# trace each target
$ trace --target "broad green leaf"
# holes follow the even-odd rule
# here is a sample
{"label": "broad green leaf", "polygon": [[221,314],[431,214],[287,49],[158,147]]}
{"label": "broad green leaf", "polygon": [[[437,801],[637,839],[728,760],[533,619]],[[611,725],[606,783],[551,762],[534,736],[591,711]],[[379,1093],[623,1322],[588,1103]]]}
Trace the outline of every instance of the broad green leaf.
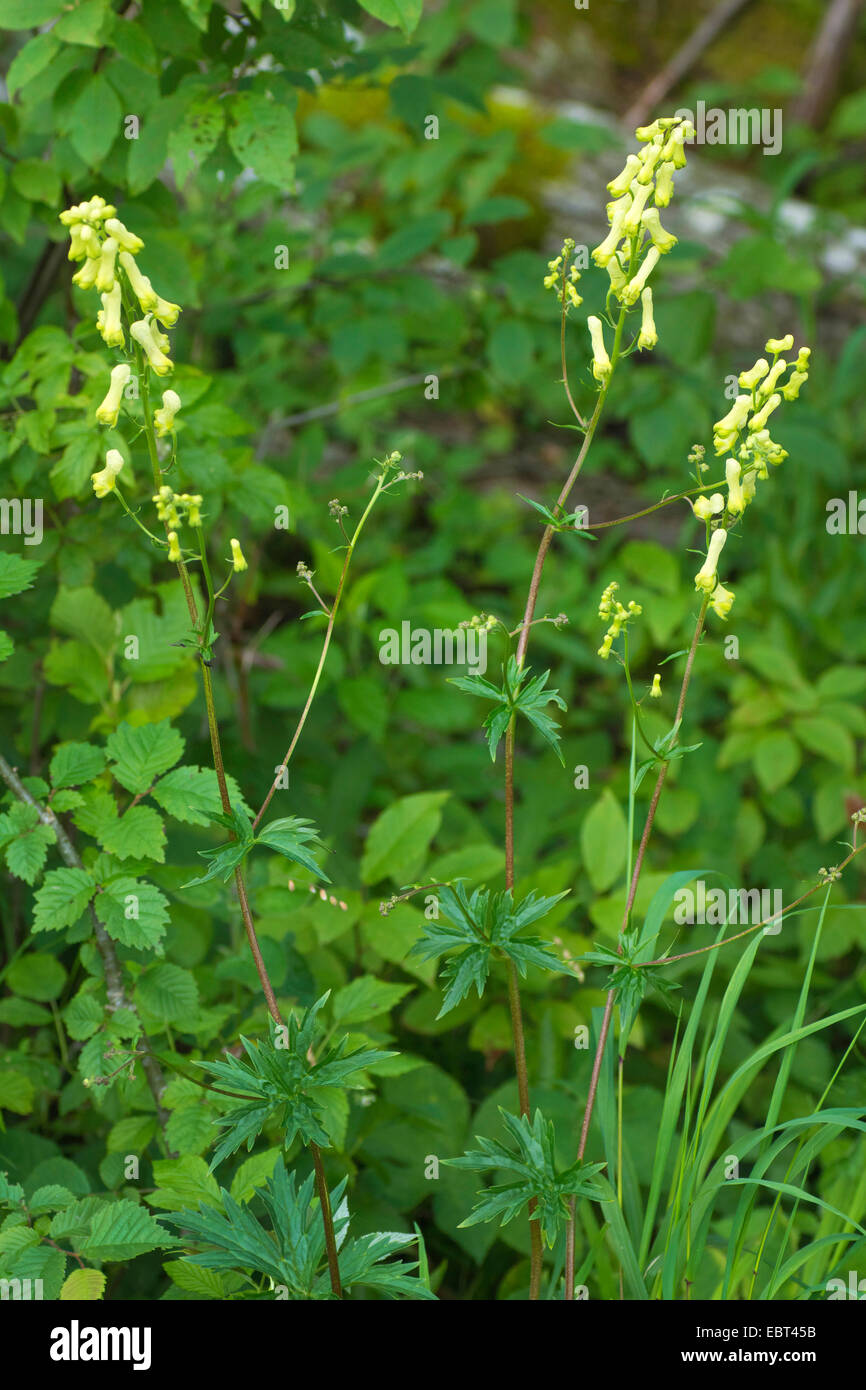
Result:
{"label": "broad green leaf", "polygon": [[450,794],[446,791],[413,794],[397,800],[378,817],[369,831],[361,864],[361,879],[366,884],[373,884],[388,876],[397,884],[409,883],[421,868],[429,846],[441,823],[441,809]]}
{"label": "broad green leaf", "polygon": [[162,819],[157,811],[151,807],[140,805],[132,807],[114,821],[104,827],[101,842],[106,850],[120,859],[134,858],[138,859],[151,858],[164,863],[165,834]]}
{"label": "broad green leaf", "polygon": [[764,789],[769,792],[776,792],[788,782],[796,774],[801,762],[801,753],[797,742],[787,733],[781,730],[777,730],[763,736],[755,749],[753,757],[753,765],[759,781]]}
{"label": "broad green leaf", "polygon": [[15,993],[29,999],[44,1002],[57,999],[62,992],[67,976],[64,966],[51,954],[33,951],[16,959],[9,967],[6,977],[6,981],[10,989]]}
{"label": "broad green leaf", "polygon": [[600,893],[606,892],[617,880],[625,867],[628,832],[626,818],[621,806],[611,790],[607,788],[586,815],[581,826],[580,839],[583,862],[593,888]]}
{"label": "broad green leaf", "polygon": [[361,7],[378,20],[391,27],[399,27],[407,37],[411,35],[420,20],[423,8],[423,0],[358,0]]}
{"label": "broad green leaf", "polygon": [[99,168],[121,130],[123,113],[118,96],[103,72],[97,72],[90,78],[73,105],[70,137],[76,152],[89,168]]}
{"label": "broad green leaf", "polygon": [[411,985],[393,984],[378,980],[369,974],[357,978],[336,992],[333,998],[333,1014],[335,1023],[343,1027],[363,1023],[387,1013],[395,1005],[412,989]]}
{"label": "broad green leaf", "polygon": [[0,599],[7,598],[32,587],[33,577],[43,561],[24,557],[3,550],[0,554]]}
{"label": "broad green leaf", "polygon": [[19,161],[13,165],[11,177],[12,185],[19,194],[28,200],[47,204],[52,207],[58,203],[61,189],[60,178],[53,164],[38,158],[27,158]]}
{"label": "broad green leaf", "polygon": [[[7,88],[11,97],[47,67],[60,50],[60,45],[52,33],[42,33],[29,40],[15,56],[10,65],[7,77]],[[0,6],[0,15],[4,7]]]}
{"label": "broad green leaf", "polygon": [[40,823],[9,844],[6,850],[6,863],[11,873],[31,885],[35,883],[45,863],[48,847],[54,843],[56,838],[53,828]]}
{"label": "broad green leaf", "polygon": [[294,166],[298,143],[293,113],[287,107],[285,99],[277,101],[257,92],[239,92],[234,96],[231,107],[231,122],[228,133],[229,145],[243,168],[251,168],[259,179],[284,191],[292,190],[294,183]]}
{"label": "broad green leaf", "polygon": [[18,1114],[25,1115],[31,1112],[35,1093],[33,1081],[26,1074],[10,1069],[0,1067],[0,1110],[6,1109]]}

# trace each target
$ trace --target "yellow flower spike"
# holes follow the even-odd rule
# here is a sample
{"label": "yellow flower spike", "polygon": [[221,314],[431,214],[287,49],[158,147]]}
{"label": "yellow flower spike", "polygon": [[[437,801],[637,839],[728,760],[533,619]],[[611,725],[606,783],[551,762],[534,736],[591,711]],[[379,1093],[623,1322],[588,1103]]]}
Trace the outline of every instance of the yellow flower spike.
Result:
{"label": "yellow flower spike", "polygon": [[660,673],[656,673],[653,678],[652,686],[650,692],[650,698],[660,698],[662,694]]}
{"label": "yellow flower spike", "polygon": [[242,552],[238,539],[232,538],[230,542],[232,557],[233,572],[242,572],[248,568],[247,562]]}
{"label": "yellow flower spike", "polygon": [[773,393],[765,403],[761,409],[753,416],[748,425],[748,430],[751,432],[763,429],[769,416],[778,406],[781,403],[782,397],[780,393]]}
{"label": "yellow flower spike", "polygon": [[661,254],[667,254],[677,243],[677,237],[667,231],[661,226],[658,208],[650,208],[643,212],[641,219],[641,225],[649,234],[653,245],[658,249]]}
{"label": "yellow flower spike", "polygon": [[735,594],[719,583],[713,591],[710,601],[710,606],[717,615],[723,619],[727,618],[735,598]]}
{"label": "yellow flower spike", "polygon": [[103,242],[96,280],[96,289],[101,293],[110,292],[115,282],[115,263],[118,250],[118,242],[113,238],[109,237]]}
{"label": "yellow flower spike", "polygon": [[145,319],[132,324],[130,330],[131,335],[144,351],[150,366],[157,375],[165,375],[173,370],[173,364],[160,346],[155,333],[152,321]]}
{"label": "yellow flower spike", "polygon": [[176,531],[171,529],[167,535],[169,546],[167,559],[171,562],[177,562],[181,560],[181,552]]}
{"label": "yellow flower spike", "polygon": [[101,471],[95,472],[91,475],[91,479],[95,495],[98,499],[102,499],[115,489],[116,479],[125,464],[120,452],[115,449],[111,449],[106,452],[105,465]]}
{"label": "yellow flower spike", "polygon": [[643,290],[641,295],[642,317],[640,333],[638,339],[638,349],[642,351],[654,349],[658,341],[658,337],[653,315],[652,289],[648,287]]}
{"label": "yellow flower spike", "polygon": [[169,389],[162,394],[162,407],[154,411],[154,422],[156,426],[157,434],[161,437],[170,432],[173,428],[174,418],[181,407],[181,399],[175,391]]}
{"label": "yellow flower spike", "polygon": [[72,277],[72,282],[78,287],[85,290],[93,288],[96,284],[101,262],[99,256],[95,257],[88,257],[80,268]]}
{"label": "yellow flower spike", "polygon": [[131,371],[128,363],[121,363],[113,368],[110,375],[111,384],[105,397],[96,410],[96,418],[99,423],[115,426],[119,415],[120,405],[123,389],[130,377]]}
{"label": "yellow flower spike", "polygon": [[100,332],[106,344],[112,347],[125,347],[125,337],[121,321],[121,312],[122,296],[119,282],[115,282],[113,289],[107,293],[103,293],[101,297],[103,308],[97,319]]}
{"label": "yellow flower spike", "polygon": [[653,245],[648,252],[640,268],[636,274],[628,283],[622,293],[621,298],[623,303],[629,306],[635,303],[642,292],[646,282],[658,262],[660,255],[659,249]]}
{"label": "yellow flower spike", "polygon": [[790,351],[793,346],[794,340],[793,335],[790,334],[785,337],[780,339],[769,339],[765,344],[765,351],[772,354],[777,354]]}
{"label": "yellow flower spike", "polygon": [[622,230],[624,235],[631,237],[637,235],[640,227],[642,215],[651,190],[651,185],[632,184],[632,198],[631,204],[622,222]]}
{"label": "yellow flower spike", "polygon": [[769,371],[769,363],[763,358],[759,358],[752,368],[747,371],[741,372],[738,378],[739,385],[744,389],[750,391],[754,391],[758,384]]}
{"label": "yellow flower spike", "polygon": [[724,496],[720,493],[716,493],[709,497],[703,495],[690,504],[697,519],[707,522],[714,516],[719,514],[724,510],[725,504]]}
{"label": "yellow flower spike", "polygon": [[153,310],[159,299],[151,284],[149,278],[143,275],[132,255],[125,251],[121,251],[118,260],[128,279],[131,287],[143,311],[148,312]]}
{"label": "yellow flower spike", "polygon": [[610,376],[612,368],[605,344],[602,324],[600,319],[595,316],[587,316],[587,326],[590,333],[593,351],[592,370],[594,378],[603,384]]}
{"label": "yellow flower spike", "polygon": [[706,558],[702,567],[695,576],[695,588],[710,594],[714,590],[717,580],[717,566],[719,557],[727,538],[727,531],[723,528],[717,528],[711,535]]}
{"label": "yellow flower spike", "polygon": [[729,458],[726,463],[726,479],[728,488],[727,511],[733,515],[739,515],[745,510],[746,501],[740,481],[741,469],[740,463],[735,458]]}
{"label": "yellow flower spike", "polygon": [[107,218],[104,224],[105,230],[109,236],[116,240],[120,249],[127,253],[136,254],[145,247],[143,240],[135,234],[129,231],[123,223],[115,218]]}
{"label": "yellow flower spike", "polygon": [[607,189],[615,198],[627,193],[633,181],[639,174],[643,166],[640,157],[634,154],[629,154],[623,169],[618,176],[607,184]]}

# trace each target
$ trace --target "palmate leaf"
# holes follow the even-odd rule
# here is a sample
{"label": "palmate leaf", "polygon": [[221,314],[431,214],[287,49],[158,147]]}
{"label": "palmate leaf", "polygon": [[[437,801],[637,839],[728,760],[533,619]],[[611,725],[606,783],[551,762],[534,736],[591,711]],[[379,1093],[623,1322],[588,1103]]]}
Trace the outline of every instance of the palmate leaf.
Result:
{"label": "palmate leaf", "polygon": [[450,682],[466,692],[494,702],[494,708],[486,717],[484,721],[491,758],[494,762],[498,746],[514,714],[519,713],[524,715],[554,750],[564,765],[558,726],[546,712],[547,705],[553,701],[562,711],[568,707],[556,690],[545,689],[550,674],[549,670],[530,679],[530,667],[520,667],[512,655],[503,671],[503,684],[500,689],[481,677],[475,676],[450,678]]}
{"label": "palmate leaf", "polygon": [[638,928],[631,928],[621,935],[622,953],[600,943],[595,943],[595,950],[583,954],[581,962],[610,967],[611,971],[603,987],[607,991],[615,990],[621,1014],[621,1038],[627,1040],[634,1020],[643,1000],[650,989],[656,990],[668,1008],[675,1013],[674,991],[681,987],[663,976],[661,968],[649,967],[640,960],[650,942],[640,947]]}
{"label": "palmate leaf", "polygon": [[[250,1206],[238,1204],[224,1188],[220,1192],[223,1211],[201,1204],[196,1212],[186,1209],[159,1217],[182,1231],[187,1245],[195,1248],[184,1258],[187,1264],[219,1270],[239,1269],[265,1276],[273,1284],[263,1293],[246,1296],[273,1298],[273,1285],[285,1286],[291,1300],[324,1300],[332,1297],[325,1253],[324,1231],[312,1174],[299,1184],[296,1173],[289,1173],[280,1159],[265,1186],[256,1190],[269,1218],[270,1229],[251,1213]],[[348,1234],[350,1220],[344,1178],[330,1193],[341,1281],[345,1291],[364,1286],[388,1298],[429,1299],[435,1297],[417,1276],[418,1262],[394,1261],[390,1258],[414,1244],[418,1237],[404,1233],[378,1232],[351,1239]]]}
{"label": "palmate leaf", "polygon": [[297,1135],[306,1144],[313,1142],[322,1147],[332,1147],[331,1137],[323,1123],[323,1091],[365,1088],[365,1070],[396,1055],[393,1051],[360,1047],[348,1053],[346,1037],[324,1051],[316,1062],[311,1062],[308,1055],[313,1044],[318,1016],[329,996],[328,991],[298,1019],[289,1016],[287,1046],[280,1046],[283,1037],[272,1021],[268,1043],[260,1046],[243,1037],[241,1041],[248,1058],[247,1062],[229,1055],[224,1062],[196,1062],[224,1084],[226,1089],[250,1098],[214,1121],[225,1131],[212,1159],[211,1168],[246,1143],[248,1151],[270,1117],[277,1118],[283,1134],[283,1145],[288,1150]]}
{"label": "palmate leaf", "polygon": [[425,959],[431,959],[456,948],[464,948],[443,965],[442,976],[447,985],[438,1017],[442,1017],[457,1005],[475,985],[479,998],[483,993],[493,959],[510,959],[524,978],[530,964],[551,971],[563,972],[563,964],[538,938],[517,936],[524,927],[546,915],[567,893],[542,898],[533,891],[515,907],[511,890],[493,894],[487,889],[476,889],[469,899],[462,879],[441,889],[438,912],[448,925],[438,920],[425,920],[422,937],[414,944],[410,953]]}
{"label": "palmate leaf", "polygon": [[466,1227],[497,1219],[503,1225],[515,1218],[534,1200],[537,1205],[530,1218],[539,1221],[544,1240],[552,1248],[562,1227],[570,1216],[569,1198],[581,1196],[597,1201],[603,1200],[603,1191],[594,1178],[605,1165],[576,1163],[559,1172],[555,1163],[555,1133],[553,1124],[537,1109],[531,1123],[528,1117],[511,1115],[500,1107],[503,1122],[512,1142],[509,1146],[488,1138],[478,1138],[479,1149],[456,1159],[442,1160],[450,1166],[480,1173],[504,1171],[514,1175],[514,1181],[496,1184],[483,1190],[471,1214],[460,1225]]}
{"label": "palmate leaf", "polygon": [[210,849],[197,852],[210,862],[205,873],[187,882],[183,887],[197,886],[214,878],[227,882],[255,845],[261,844],[300,864],[326,883],[330,881],[313,856],[311,848],[324,848],[313,822],[295,817],[282,818],[265,826],[258,836],[254,834],[250,817],[242,808],[233,805],[231,815],[213,812],[210,818],[232,832],[236,836],[235,841]]}

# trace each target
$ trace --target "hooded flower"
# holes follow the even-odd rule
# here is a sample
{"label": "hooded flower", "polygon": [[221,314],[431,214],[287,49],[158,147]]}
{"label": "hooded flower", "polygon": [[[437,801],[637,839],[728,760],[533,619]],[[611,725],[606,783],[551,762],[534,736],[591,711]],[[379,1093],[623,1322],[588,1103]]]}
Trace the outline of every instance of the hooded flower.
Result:
{"label": "hooded flower", "polygon": [[101,252],[95,284],[97,289],[101,293],[108,293],[113,289],[115,281],[115,264],[118,248],[118,244],[114,238],[109,237],[103,242]]}
{"label": "hooded flower", "polygon": [[120,405],[123,389],[131,375],[130,366],[126,363],[121,363],[113,368],[110,375],[111,384],[105,397],[96,410],[96,418],[99,423],[115,426],[119,415]]}
{"label": "hooded flower", "polygon": [[182,404],[179,396],[174,390],[168,389],[162,394],[162,407],[154,411],[154,421],[158,435],[163,436],[172,430],[174,419]]}
{"label": "hooded flower", "polygon": [[724,619],[728,616],[736,595],[719,583],[713,591],[710,601],[710,606],[719,617]]}
{"label": "hooded flower", "polygon": [[177,562],[181,560],[181,552],[176,531],[170,530],[167,534],[169,546],[167,559],[171,562]]}
{"label": "hooded flower", "polygon": [[165,375],[173,370],[173,364],[160,345],[152,320],[150,318],[137,321],[131,325],[130,331],[131,335],[144,351],[150,366],[157,375]]}
{"label": "hooded flower", "polygon": [[646,282],[659,260],[661,251],[653,245],[648,252],[642,264],[636,274],[629,281],[622,293],[622,302],[629,306],[635,303],[642,292]]}
{"label": "hooded flower", "polygon": [[660,698],[662,694],[660,673],[655,673],[653,680],[651,689],[649,693],[651,698]]}
{"label": "hooded flower", "polygon": [[242,572],[248,568],[247,562],[244,556],[239,541],[235,538],[231,538],[230,542],[232,557],[233,572]]}
{"label": "hooded flower", "polygon": [[592,369],[594,378],[603,384],[611,376],[611,365],[604,341],[603,327],[599,318],[595,316],[587,316],[587,326],[590,333],[593,351]]}
{"label": "hooded flower", "polygon": [[116,479],[125,464],[120,452],[115,449],[111,449],[106,452],[105,465],[101,471],[95,472],[90,476],[96,498],[102,499],[115,489]]}
{"label": "hooded flower", "polygon": [[133,292],[138,300],[142,310],[146,313],[153,310],[158,301],[159,297],[154,290],[148,277],[143,275],[132,255],[126,251],[121,251],[118,257],[119,263],[126,274]]}
{"label": "hooded flower", "polygon": [[725,499],[721,493],[715,493],[709,497],[705,496],[700,496],[691,504],[694,514],[699,520],[708,521],[723,511],[725,506]]}
{"label": "hooded flower", "polygon": [[661,254],[667,254],[677,243],[677,238],[662,227],[660,221],[660,215],[656,207],[645,210],[641,217],[641,225],[649,234],[653,244]]}
{"label": "hooded flower", "polygon": [[638,339],[638,350],[650,350],[656,346],[658,339],[653,313],[652,288],[646,287],[641,294],[642,318],[640,333]]}
{"label": "hooded flower", "polygon": [[125,337],[121,321],[121,309],[122,297],[120,283],[115,281],[113,289],[109,292],[101,295],[102,308],[97,315],[97,326],[106,344],[112,347],[125,347]]}
{"label": "hooded flower", "polygon": [[727,538],[727,531],[723,528],[718,528],[711,533],[707,556],[702,567],[695,576],[695,587],[710,595],[714,589],[717,581],[717,566],[719,557]]}
{"label": "hooded flower", "polygon": [[740,482],[741,466],[737,459],[729,458],[726,463],[726,479],[728,488],[727,511],[733,515],[741,514],[745,508],[747,500]]}

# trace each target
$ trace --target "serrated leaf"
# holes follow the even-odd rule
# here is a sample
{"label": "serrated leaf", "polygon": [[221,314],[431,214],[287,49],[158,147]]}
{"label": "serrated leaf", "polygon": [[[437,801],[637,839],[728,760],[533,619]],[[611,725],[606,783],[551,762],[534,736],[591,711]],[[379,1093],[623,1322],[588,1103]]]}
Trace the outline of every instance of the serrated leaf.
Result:
{"label": "serrated leaf", "polygon": [[65,1280],[58,1296],[60,1301],[98,1301],[102,1299],[107,1279],[106,1274],[99,1270],[88,1268],[75,1269]]}
{"label": "serrated leaf", "polygon": [[137,999],[147,1012],[162,1022],[182,1025],[194,1021],[199,1007],[198,986],[191,972],[171,963],[163,963],[148,968],[140,978],[136,988]]}
{"label": "serrated leaf", "polygon": [[76,868],[60,868],[48,872],[42,885],[35,895],[32,931],[58,930],[75,924],[89,903],[96,889],[96,883],[85,870]]}
{"label": "serrated leaf", "polygon": [[67,742],[58,745],[51,761],[49,775],[52,787],[59,788],[76,787],[95,778],[104,770],[106,761],[103,751],[94,745],[78,742]]}
{"label": "serrated leaf", "polygon": [[80,1253],[86,1258],[102,1262],[126,1261],[159,1248],[164,1248],[175,1243],[144,1208],[132,1200],[123,1200],[104,1207],[94,1216],[88,1237],[81,1247]]}
{"label": "serrated leaf", "polygon": [[156,778],[173,766],[183,754],[185,741],[166,719],[158,723],[133,726],[124,722],[108,738],[106,748],[112,762],[111,773],[126,790],[136,794],[146,793]]}
{"label": "serrated leaf", "polygon": [[121,816],[106,825],[99,840],[105,850],[122,860],[130,858],[142,859],[147,858],[153,859],[160,863],[164,862],[165,833],[162,819],[157,811],[152,807],[140,805],[131,807]]}
{"label": "serrated leaf", "polygon": [[158,947],[169,923],[168,901],[160,890],[149,882],[128,876],[120,876],[106,881],[94,905],[97,916],[113,939],[128,947],[150,949]]}
{"label": "serrated leaf", "polygon": [[420,869],[429,845],[441,825],[441,809],[450,794],[447,790],[414,794],[398,799],[379,816],[369,831],[361,864],[361,877],[364,884],[374,884],[389,875],[398,885],[410,881]]}
{"label": "serrated leaf", "polygon": [[378,980],[370,975],[363,975],[335,992],[333,999],[333,1015],[335,1023],[346,1026],[364,1023],[387,1012],[412,990],[412,985],[393,984]]}

